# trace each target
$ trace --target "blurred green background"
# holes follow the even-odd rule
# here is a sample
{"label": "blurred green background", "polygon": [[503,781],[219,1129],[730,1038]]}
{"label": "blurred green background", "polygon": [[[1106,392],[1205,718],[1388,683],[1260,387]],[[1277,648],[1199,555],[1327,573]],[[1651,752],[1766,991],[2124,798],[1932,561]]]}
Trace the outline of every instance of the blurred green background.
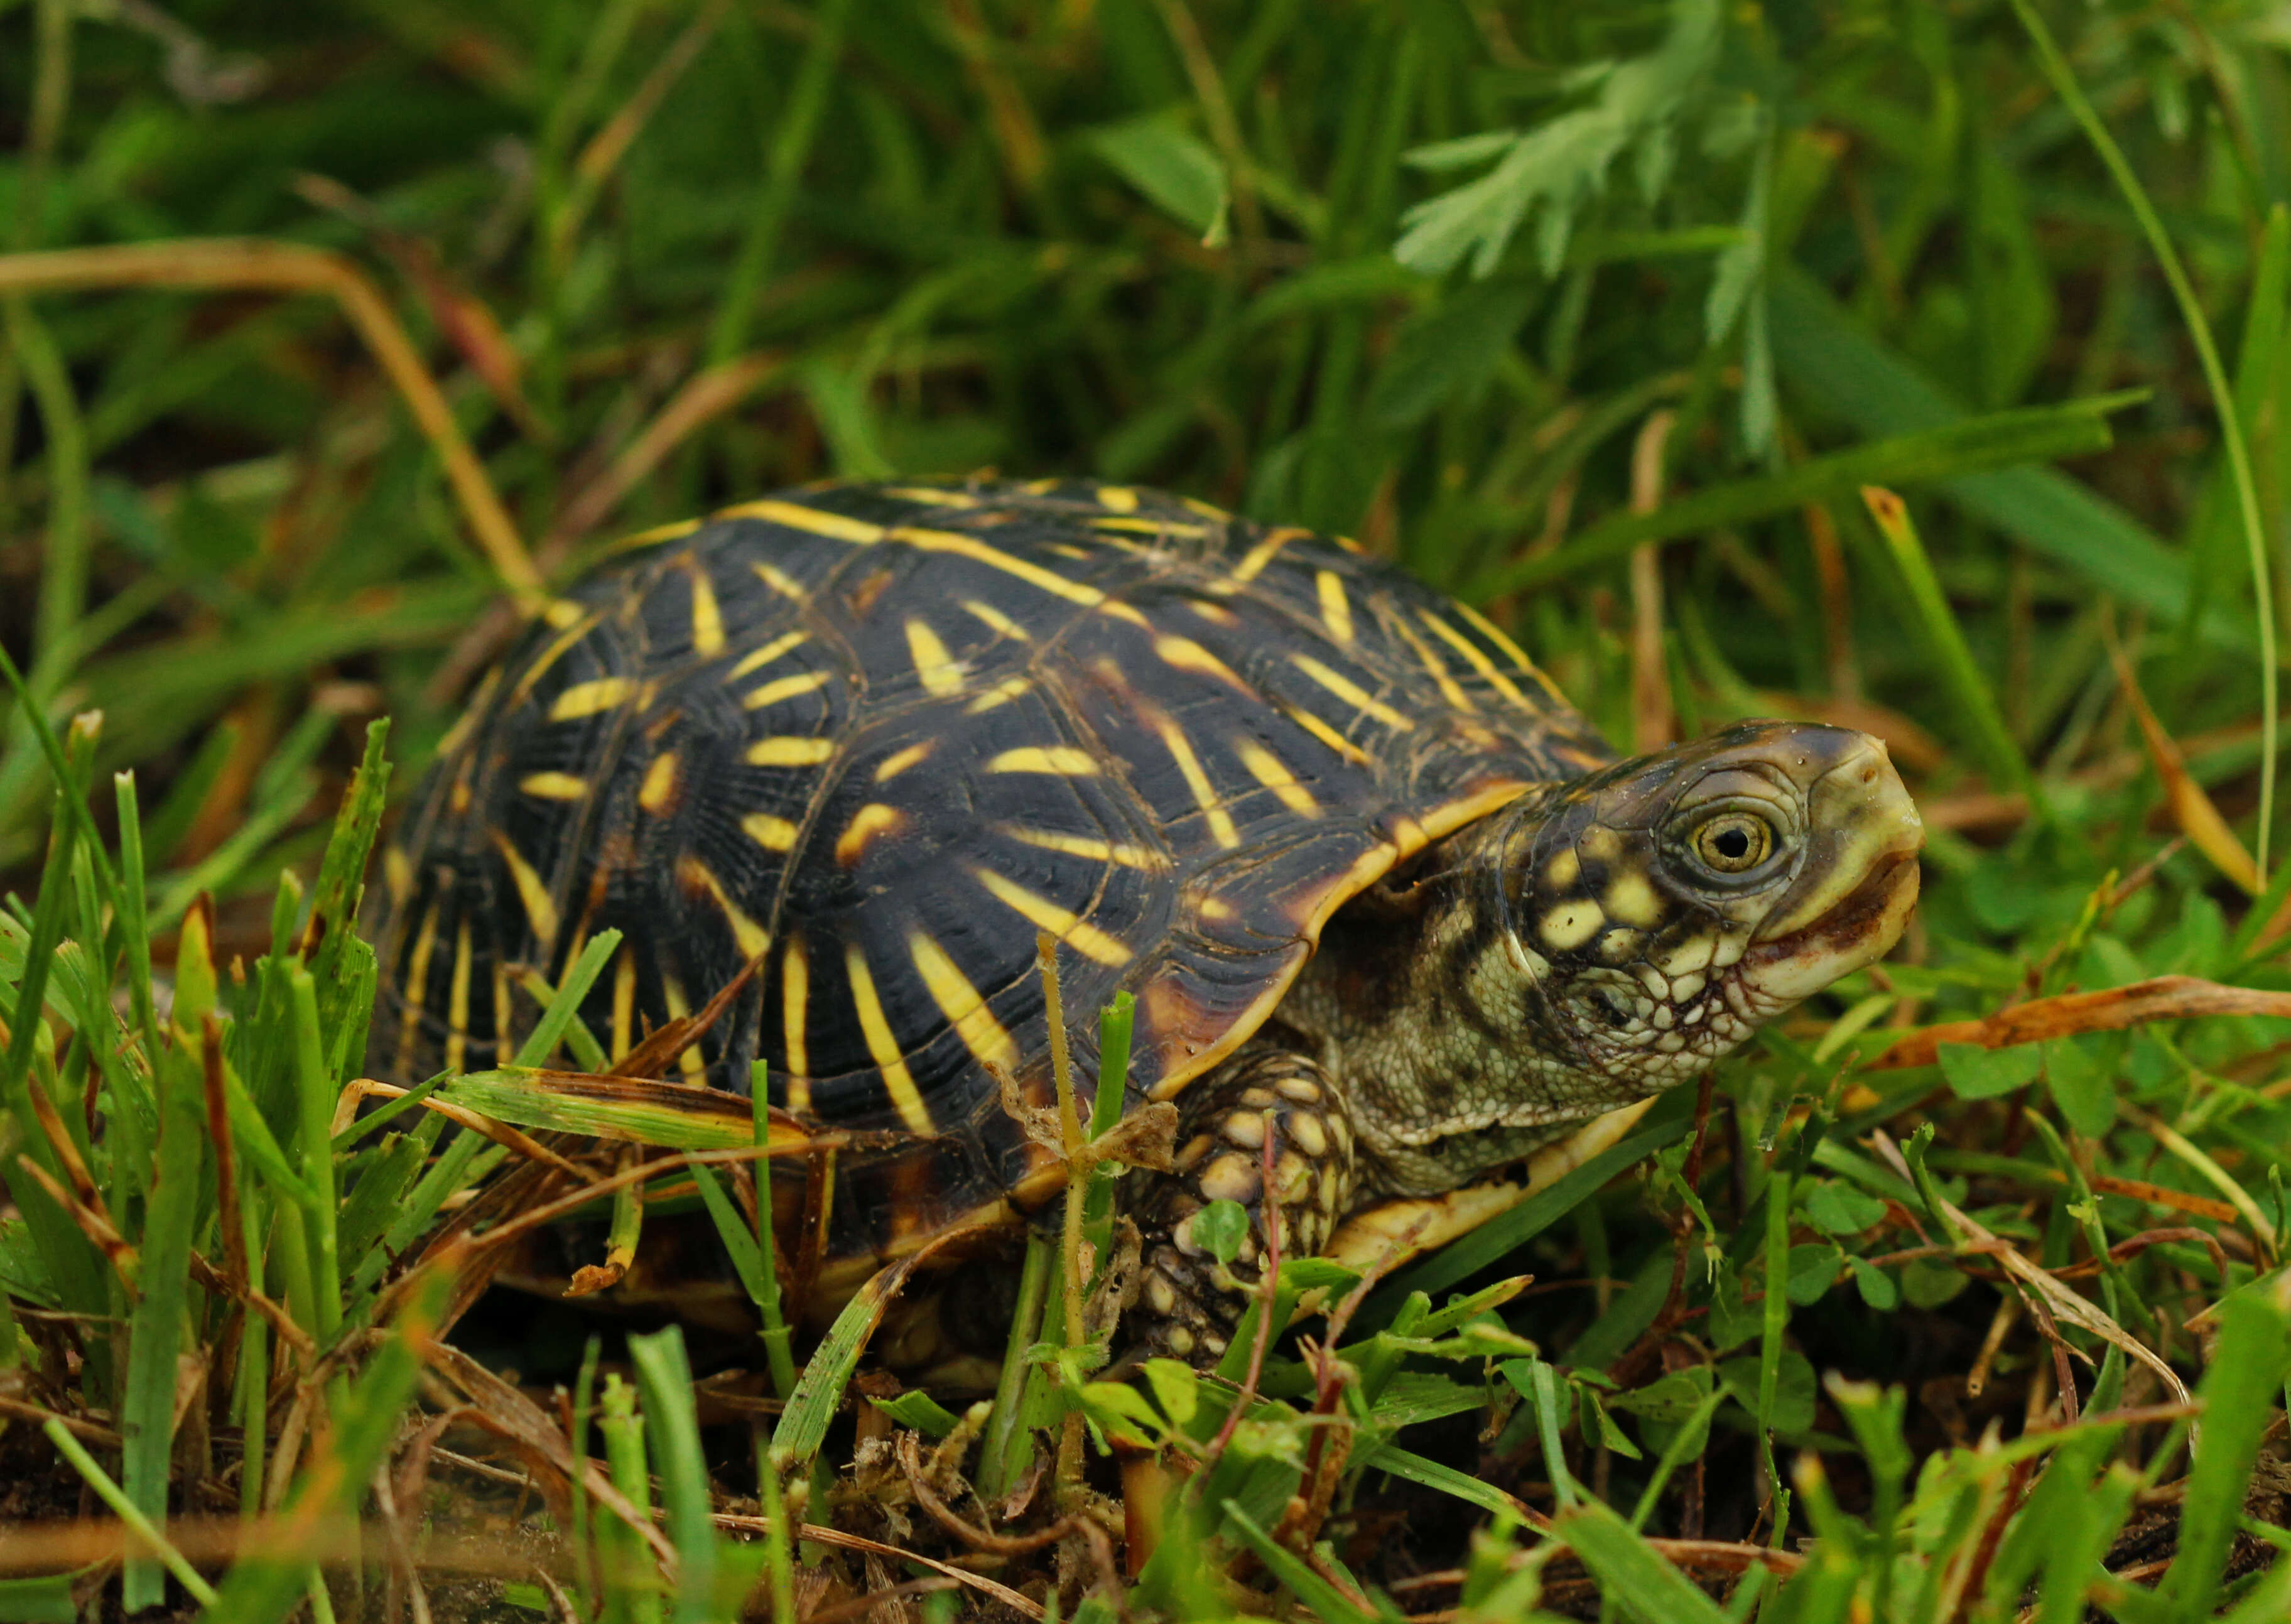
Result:
{"label": "blurred green background", "polygon": [[[2262,653],[2245,534],[2191,335],[2136,220],[2005,3],[1225,0],[405,0],[295,5],[18,0],[0,6],[0,229],[19,252],[237,237],[338,251],[398,314],[541,567],[561,579],[607,537],[793,481],[896,473],[1094,471],[1354,535],[1494,612],[1621,744],[1773,710],[1859,721],[1885,732],[1930,808],[1944,872],[2024,826],[2031,771],[2076,872],[2137,854],[2156,792],[2107,650],[2119,646],[2247,845],[2257,845]],[[395,755],[418,765],[503,629],[494,578],[430,443],[334,300],[258,287],[120,289],[94,260],[54,273],[84,287],[8,300],[0,398],[0,637],[54,713],[100,707],[109,759],[139,766],[168,899],[257,885],[309,850],[364,716],[396,716]],[[2277,6],[2219,0],[2154,4],[2042,6],[2188,272],[2242,397],[2264,546],[2281,539],[2284,268],[2266,223],[2291,185],[2286,27]],[[16,717],[0,754],[0,871],[21,873],[45,827],[46,772]],[[1933,566],[1886,547],[1854,491],[1868,478],[1904,490]],[[2024,836],[1986,926],[2014,929],[2043,903],[2022,881],[2049,835]]]}

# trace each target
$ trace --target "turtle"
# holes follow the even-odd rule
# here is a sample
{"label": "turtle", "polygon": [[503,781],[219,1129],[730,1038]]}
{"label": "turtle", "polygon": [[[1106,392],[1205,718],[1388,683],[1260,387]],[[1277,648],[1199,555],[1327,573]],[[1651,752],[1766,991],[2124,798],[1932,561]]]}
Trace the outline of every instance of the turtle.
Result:
{"label": "turtle", "polygon": [[[1447,1197],[1700,1073],[1756,1027],[1894,945],[1917,894],[1921,822],[1879,739],[1821,723],[1758,720],[1624,760],[1493,622],[1343,539],[1240,519],[1199,500],[1106,483],[977,478],[806,486],[631,537],[543,610],[474,693],[387,852],[371,1065],[407,1079],[503,1061],[536,1017],[520,970],[555,977],[608,926],[623,937],[579,1013],[615,1059],[715,1000],[719,1016],[669,1067],[669,1083],[744,1094],[761,1078],[771,1104],[803,1122],[875,1135],[835,1162],[816,1290],[828,1298],[961,1225],[1042,1221],[1062,1195],[1066,1163],[1005,1105],[1054,1097],[1038,937],[1052,937],[1064,1009],[1087,1017],[1125,991],[1136,1010],[1125,1106],[1174,1105],[1170,1164],[1121,1181],[1143,1253],[1125,1328],[1134,1347],[1204,1363],[1222,1354],[1266,1257],[1320,1253],[1348,1218]],[[1206,1204],[1230,1201],[1249,1218],[1238,1254],[1221,1261],[1193,1230]],[[1083,1076],[1097,1058],[1096,1021],[1076,1021],[1071,1042]]]}

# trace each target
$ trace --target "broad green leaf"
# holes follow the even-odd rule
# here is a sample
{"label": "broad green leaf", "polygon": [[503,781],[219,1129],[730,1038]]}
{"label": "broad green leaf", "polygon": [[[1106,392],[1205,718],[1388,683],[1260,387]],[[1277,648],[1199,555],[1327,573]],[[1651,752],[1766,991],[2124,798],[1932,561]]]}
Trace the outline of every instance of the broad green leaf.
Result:
{"label": "broad green leaf", "polygon": [[1810,1221],[1829,1234],[1845,1236],[1861,1234],[1877,1223],[1886,1213],[1885,1202],[1839,1180],[1821,1180],[1805,1200],[1802,1206]]}
{"label": "broad green leaf", "polygon": [[1158,114],[1092,130],[1082,137],[1087,145],[1149,200],[1195,233],[1209,235],[1220,221],[1227,205],[1227,185],[1224,165],[1213,149],[1171,115]]}
{"label": "broad green leaf", "polygon": [[1970,1044],[1944,1042],[1937,1047],[1937,1062],[1944,1078],[1959,1098],[1982,1099],[2011,1093],[2035,1081],[2043,1063],[2041,1049],[2035,1045],[2021,1045],[1990,1049]]}

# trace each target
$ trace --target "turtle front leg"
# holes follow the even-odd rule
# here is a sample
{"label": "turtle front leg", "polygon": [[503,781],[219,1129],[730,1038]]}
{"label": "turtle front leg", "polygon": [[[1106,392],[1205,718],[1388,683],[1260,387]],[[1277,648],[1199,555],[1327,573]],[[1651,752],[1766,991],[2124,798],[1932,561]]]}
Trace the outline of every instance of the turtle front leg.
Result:
{"label": "turtle front leg", "polygon": [[[1137,1173],[1122,1182],[1132,1191],[1126,1207],[1143,1234],[1144,1271],[1130,1326],[1138,1350],[1209,1366],[1219,1360],[1260,1279],[1269,1224],[1276,1225],[1282,1258],[1314,1255],[1326,1243],[1352,1200],[1355,1167],[1355,1138],[1344,1102],[1317,1062],[1290,1051],[1264,1048],[1246,1052],[1189,1087],[1183,1097],[1173,1171],[1164,1174]],[[1225,1264],[1193,1236],[1194,1217],[1210,1202],[1237,1202],[1249,1214],[1250,1227],[1232,1264]],[[1265,1187],[1269,1138],[1272,1190]]]}

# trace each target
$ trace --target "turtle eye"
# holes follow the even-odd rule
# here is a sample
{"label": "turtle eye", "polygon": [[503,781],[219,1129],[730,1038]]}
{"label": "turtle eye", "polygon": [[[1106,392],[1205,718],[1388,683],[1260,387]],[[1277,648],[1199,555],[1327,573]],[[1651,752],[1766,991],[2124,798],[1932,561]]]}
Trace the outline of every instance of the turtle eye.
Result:
{"label": "turtle eye", "polygon": [[1776,841],[1772,824],[1764,817],[1748,810],[1727,809],[1699,824],[1690,840],[1696,858],[1716,874],[1740,875],[1761,865],[1773,853]]}

